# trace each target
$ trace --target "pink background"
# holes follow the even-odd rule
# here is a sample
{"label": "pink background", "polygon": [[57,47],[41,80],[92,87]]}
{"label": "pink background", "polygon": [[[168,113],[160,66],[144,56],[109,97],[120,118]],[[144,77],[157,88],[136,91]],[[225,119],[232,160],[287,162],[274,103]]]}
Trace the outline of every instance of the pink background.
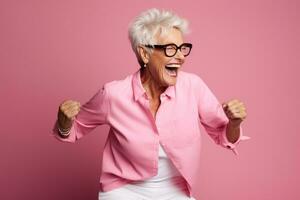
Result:
{"label": "pink background", "polygon": [[108,127],[99,127],[89,135],[74,144],[61,143],[50,136],[59,104],[65,99],[73,99],[84,103],[106,82],[122,78],[138,69],[137,63],[127,38],[127,26],[131,19],[144,10],[153,7],[169,9],[190,20],[192,33],[185,39],[195,44],[193,50],[183,69],[200,75],[214,92],[221,102],[234,98],[244,101],[248,109],[248,116],[244,124],[244,134],[253,138],[239,145],[238,149],[240,156],[236,157],[233,153],[214,144],[212,140],[203,132],[203,146],[201,154],[201,168],[199,172],[195,195],[198,200],[296,200],[300,199],[299,182],[300,177],[299,134],[298,120],[299,106],[299,67],[300,1],[284,0],[279,1],[259,0],[240,1],[226,0],[193,1],[185,0],[151,0],[111,1],[81,0],[0,0],[0,28],[1,132],[0,199],[7,200],[28,199],[32,200],[39,199],[96,200],[97,196],[101,162],[101,154],[107,133]]}

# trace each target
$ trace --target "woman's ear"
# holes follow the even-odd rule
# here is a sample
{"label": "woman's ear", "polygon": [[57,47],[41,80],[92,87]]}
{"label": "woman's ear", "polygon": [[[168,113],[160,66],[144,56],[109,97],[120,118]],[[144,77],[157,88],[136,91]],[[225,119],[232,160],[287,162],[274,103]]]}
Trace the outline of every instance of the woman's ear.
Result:
{"label": "woman's ear", "polygon": [[140,46],[140,44],[137,48],[137,51],[140,57],[144,64],[147,64],[149,61],[149,57],[150,57],[149,53],[145,48],[144,46]]}

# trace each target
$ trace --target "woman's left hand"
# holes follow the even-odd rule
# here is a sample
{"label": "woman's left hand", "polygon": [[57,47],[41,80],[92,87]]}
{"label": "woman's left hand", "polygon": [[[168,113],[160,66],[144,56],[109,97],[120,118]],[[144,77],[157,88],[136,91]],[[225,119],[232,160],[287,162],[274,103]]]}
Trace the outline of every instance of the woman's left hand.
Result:
{"label": "woman's left hand", "polygon": [[236,99],[234,99],[222,104],[223,108],[224,111],[230,121],[228,122],[232,125],[236,127],[238,127],[241,123],[246,117],[247,116],[246,109],[244,103]]}

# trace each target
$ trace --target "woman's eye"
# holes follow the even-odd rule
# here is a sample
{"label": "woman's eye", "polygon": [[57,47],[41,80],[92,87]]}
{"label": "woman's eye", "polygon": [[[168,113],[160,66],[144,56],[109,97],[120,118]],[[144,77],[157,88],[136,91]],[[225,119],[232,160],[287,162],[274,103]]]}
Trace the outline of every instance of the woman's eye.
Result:
{"label": "woman's eye", "polygon": [[168,47],[165,49],[170,50],[176,50],[176,48],[174,47]]}

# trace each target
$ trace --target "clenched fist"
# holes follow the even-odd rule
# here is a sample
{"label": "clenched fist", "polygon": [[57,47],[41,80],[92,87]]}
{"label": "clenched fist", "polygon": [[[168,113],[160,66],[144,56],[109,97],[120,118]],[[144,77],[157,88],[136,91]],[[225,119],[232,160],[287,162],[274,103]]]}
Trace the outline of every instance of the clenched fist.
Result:
{"label": "clenched fist", "polygon": [[80,103],[76,101],[71,100],[67,100],[60,104],[58,112],[58,122],[60,127],[65,130],[70,128],[72,126],[75,116],[79,113],[80,109]]}
{"label": "clenched fist", "polygon": [[247,115],[246,110],[244,103],[236,99],[234,99],[222,104],[223,108],[224,111],[230,121],[231,124],[237,127],[238,126],[240,125],[242,121],[246,118]]}

